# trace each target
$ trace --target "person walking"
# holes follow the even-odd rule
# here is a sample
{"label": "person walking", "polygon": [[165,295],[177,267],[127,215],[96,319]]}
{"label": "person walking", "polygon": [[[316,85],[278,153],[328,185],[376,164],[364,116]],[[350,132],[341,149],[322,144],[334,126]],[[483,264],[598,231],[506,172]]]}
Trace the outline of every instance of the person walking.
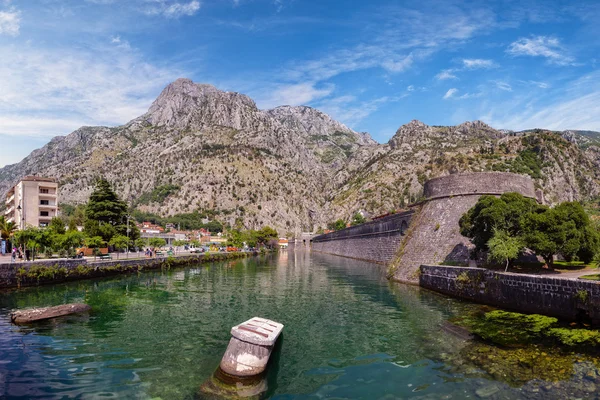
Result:
{"label": "person walking", "polygon": [[11,263],[15,263],[16,261],[16,257],[17,251],[16,247],[13,247],[12,250],[11,259]]}

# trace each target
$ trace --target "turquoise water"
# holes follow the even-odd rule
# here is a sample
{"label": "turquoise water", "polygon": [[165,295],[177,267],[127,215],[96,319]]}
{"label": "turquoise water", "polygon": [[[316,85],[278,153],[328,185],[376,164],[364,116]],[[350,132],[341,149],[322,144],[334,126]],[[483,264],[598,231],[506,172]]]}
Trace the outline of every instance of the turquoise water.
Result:
{"label": "turquoise water", "polygon": [[[511,398],[535,396],[543,381],[509,385],[460,359],[467,342],[440,329],[444,321],[474,306],[413,287],[387,282],[380,266],[342,258],[297,252],[276,255],[167,271],[151,271],[135,275],[16,290],[0,294],[0,398],[133,398],[191,399],[205,397],[200,388],[213,374],[229,341],[231,327],[253,316],[270,318],[285,324],[283,336],[262,385],[262,397],[282,399],[399,399],[478,398],[493,392],[488,398]],[[17,327],[9,324],[8,313],[11,309],[62,304],[68,302],[85,302],[93,307],[89,315],[64,317],[27,327]]]}

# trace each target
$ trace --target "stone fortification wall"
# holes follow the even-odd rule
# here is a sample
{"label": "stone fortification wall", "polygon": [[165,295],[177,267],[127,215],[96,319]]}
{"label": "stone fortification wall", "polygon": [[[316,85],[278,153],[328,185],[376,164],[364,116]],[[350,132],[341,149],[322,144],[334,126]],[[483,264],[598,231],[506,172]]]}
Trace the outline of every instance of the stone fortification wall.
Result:
{"label": "stone fortification wall", "polygon": [[472,246],[468,239],[460,235],[459,220],[462,215],[475,205],[481,195],[487,194],[498,195],[508,192],[518,192],[528,197],[535,198],[535,192],[533,182],[529,177],[510,173],[492,172],[480,173],[456,174],[434,179],[425,183],[424,192],[426,199],[423,203],[420,212],[413,218],[413,223],[402,245],[392,263],[390,279],[410,283],[418,283],[418,267],[423,264],[436,264],[447,263],[468,265],[469,260],[469,253]]}
{"label": "stone fortification wall", "polygon": [[325,253],[380,263],[388,263],[394,256],[408,228],[414,212],[409,211],[402,213],[396,214],[363,224],[327,234],[321,235],[312,239],[312,250]]}
{"label": "stone fortification wall", "polygon": [[588,317],[595,321],[600,323],[600,283],[578,280],[553,277],[496,272],[479,268],[424,265],[420,267],[419,282],[421,286],[438,292],[468,300],[525,313],[538,313],[568,320],[575,320],[579,317]]}
{"label": "stone fortification wall", "polygon": [[432,179],[426,182],[424,186],[424,197],[429,200],[437,198],[464,195],[473,195],[480,196],[485,194],[498,195],[508,192],[517,192],[527,197],[536,198],[536,196],[533,182],[529,176],[498,172],[487,172],[483,173],[476,173],[456,174]]}

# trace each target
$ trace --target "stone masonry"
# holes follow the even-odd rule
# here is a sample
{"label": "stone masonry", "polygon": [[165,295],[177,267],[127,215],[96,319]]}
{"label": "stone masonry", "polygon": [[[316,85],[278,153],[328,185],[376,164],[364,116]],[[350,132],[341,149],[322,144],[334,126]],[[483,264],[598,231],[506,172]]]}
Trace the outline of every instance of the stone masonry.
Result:
{"label": "stone masonry", "polygon": [[327,234],[321,235],[312,239],[312,250],[320,252],[385,264],[392,260],[409,226],[414,211],[408,211],[403,213],[395,214],[363,224]]}
{"label": "stone masonry", "polygon": [[538,313],[572,321],[581,318],[589,318],[596,324],[600,323],[600,283],[566,278],[498,272],[480,268],[424,265],[420,267],[419,283],[422,287],[459,298],[525,313]]}
{"label": "stone masonry", "polygon": [[430,180],[424,184],[425,201],[422,203],[420,211],[413,219],[413,223],[391,266],[393,272],[390,278],[398,281],[410,283],[418,283],[418,268],[423,264],[439,264],[443,263],[462,264],[468,264],[471,245],[468,239],[460,235],[459,220],[478,200],[483,194],[494,195],[500,195],[507,192],[517,192],[527,197],[535,198],[535,191],[533,181],[527,176],[498,172],[455,174]]}

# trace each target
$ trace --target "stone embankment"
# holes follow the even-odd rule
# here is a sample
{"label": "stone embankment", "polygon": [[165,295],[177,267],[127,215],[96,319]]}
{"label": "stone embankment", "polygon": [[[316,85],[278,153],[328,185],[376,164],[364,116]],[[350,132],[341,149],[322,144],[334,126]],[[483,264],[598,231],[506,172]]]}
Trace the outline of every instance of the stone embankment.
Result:
{"label": "stone embankment", "polygon": [[258,253],[236,252],[229,253],[213,253],[157,258],[135,259],[119,259],[107,261],[89,262],[85,259],[65,260],[43,260],[31,262],[5,263],[0,264],[0,289],[37,285],[106,276],[122,273],[138,272],[144,270],[176,267],[194,264],[220,261],[251,256]]}
{"label": "stone embankment", "polygon": [[572,321],[580,319],[590,319],[596,324],[600,323],[600,284],[592,281],[586,281],[548,276],[532,275],[498,272],[480,268],[434,265],[421,265],[419,276],[419,284],[423,287],[438,292],[467,300],[525,313],[537,313]]}

